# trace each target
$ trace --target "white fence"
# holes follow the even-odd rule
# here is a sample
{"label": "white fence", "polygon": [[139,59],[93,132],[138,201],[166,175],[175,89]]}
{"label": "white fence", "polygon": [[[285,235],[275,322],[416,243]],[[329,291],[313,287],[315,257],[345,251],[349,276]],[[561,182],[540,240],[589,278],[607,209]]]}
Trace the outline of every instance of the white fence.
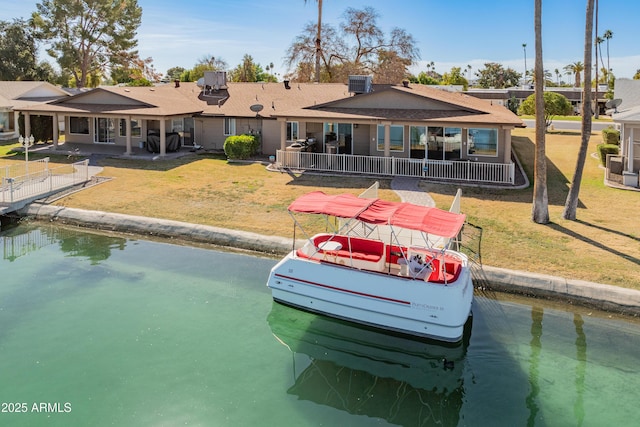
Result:
{"label": "white fence", "polygon": [[283,168],[357,174],[403,176],[458,181],[509,184],[515,184],[515,165],[466,161],[448,161],[355,155],[316,153],[277,150],[276,155],[276,162]]}
{"label": "white fence", "polygon": [[33,200],[53,193],[62,189],[89,181],[88,166],[88,160],[78,162],[53,168],[48,168],[48,158],[46,162],[39,161],[29,162],[28,166],[22,165],[21,171],[29,170],[26,174],[2,177],[2,185],[0,189],[0,202],[7,203],[14,203],[25,200]]}
{"label": "white fence", "polygon": [[31,173],[36,173],[41,172],[48,169],[49,157],[45,158],[28,162],[21,162],[15,163],[11,165],[5,166],[0,168],[0,178],[9,178],[29,175]]}

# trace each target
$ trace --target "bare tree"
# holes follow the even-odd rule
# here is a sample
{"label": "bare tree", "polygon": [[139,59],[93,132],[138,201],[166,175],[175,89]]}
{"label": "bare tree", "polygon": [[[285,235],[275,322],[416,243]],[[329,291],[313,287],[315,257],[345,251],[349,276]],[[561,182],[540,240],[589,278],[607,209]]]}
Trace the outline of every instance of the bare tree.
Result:
{"label": "bare tree", "polygon": [[[410,64],[419,58],[419,51],[413,37],[404,30],[397,28],[392,29],[389,37],[385,37],[376,22],[378,15],[373,8],[367,7],[361,10],[350,8],[346,10],[344,16],[345,20],[340,26],[339,32],[333,27],[327,24],[323,29],[323,39],[320,54],[322,81],[344,81],[345,76],[352,73],[362,73],[375,74],[380,65],[381,60],[389,61],[392,57],[405,64]],[[317,28],[312,24],[308,24],[302,34],[298,36],[288,50],[286,61],[289,68],[298,69],[299,64],[305,62],[313,62],[317,51],[315,47],[316,32]],[[386,71],[397,66],[386,63],[381,69]]]}
{"label": "bare tree", "polygon": [[[316,82],[320,83],[320,68],[322,52],[321,42],[322,32],[322,0],[316,0],[318,7],[318,17],[316,29],[316,37],[314,42],[315,48],[315,74]],[[305,0],[305,4],[308,2]]]}
{"label": "bare tree", "polygon": [[546,145],[546,130],[544,102],[544,71],[543,66],[541,24],[542,4],[542,0],[535,0],[534,4],[535,40],[535,66],[534,71],[535,77],[534,81],[535,95],[535,113],[536,141],[534,175],[534,196],[532,210],[532,220],[539,224],[544,224],[549,223],[547,180]]}
{"label": "bare tree", "polygon": [[582,111],[581,142],[573,178],[566,201],[562,217],[569,220],[575,220],[577,215],[577,209],[579,198],[580,187],[592,126],[592,108],[591,79],[592,57],[593,26],[594,16],[594,0],[587,0],[584,51],[584,81]]}

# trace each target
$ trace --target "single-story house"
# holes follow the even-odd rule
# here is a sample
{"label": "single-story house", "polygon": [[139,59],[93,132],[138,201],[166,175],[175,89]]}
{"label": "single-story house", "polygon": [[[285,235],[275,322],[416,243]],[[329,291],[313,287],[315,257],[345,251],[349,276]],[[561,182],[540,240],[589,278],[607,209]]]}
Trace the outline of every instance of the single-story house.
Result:
{"label": "single-story house", "polygon": [[640,80],[622,79],[616,79],[615,83],[614,100],[620,100],[615,102],[614,112],[611,115],[614,122],[620,125],[620,129],[621,147],[623,184],[632,187],[640,187],[639,181],[640,165]]}
{"label": "single-story house", "polygon": [[18,137],[18,133],[19,129],[18,122],[19,115],[14,113],[21,108],[38,104],[42,104],[47,102],[69,96],[69,93],[58,87],[47,82],[31,81],[0,81],[0,140],[6,140]]}
{"label": "single-story house", "polygon": [[[419,84],[375,85],[367,76],[352,76],[348,84],[328,83],[241,83],[227,82],[225,72],[211,72],[197,83],[179,82],[151,87],[103,87],[44,104],[26,106],[16,109],[24,114],[27,124],[30,115],[52,115],[65,123],[65,139],[67,143],[120,145],[125,155],[133,155],[140,149],[157,151],[162,155],[182,147],[201,147],[211,150],[221,150],[228,135],[245,134],[261,135],[261,153],[275,156],[308,150],[308,154],[359,156],[419,161],[423,163],[422,173],[428,169],[426,162],[473,162],[513,167],[511,152],[511,130],[525,125],[520,119],[507,109],[465,94],[440,90]],[[54,147],[59,142],[54,131]]]}

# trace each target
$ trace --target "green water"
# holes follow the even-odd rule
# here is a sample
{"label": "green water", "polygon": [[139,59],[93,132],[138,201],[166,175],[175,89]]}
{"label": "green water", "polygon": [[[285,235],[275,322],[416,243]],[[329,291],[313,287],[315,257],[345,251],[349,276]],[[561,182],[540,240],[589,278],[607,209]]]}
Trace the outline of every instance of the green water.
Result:
{"label": "green water", "polygon": [[448,346],[393,336],[316,316],[273,303],[264,282],[275,260],[111,235],[92,234],[51,226],[20,226],[0,233],[0,382],[0,426],[367,426],[371,425],[508,426],[637,426],[640,375],[640,333],[636,322],[569,306],[551,306],[544,301],[507,299],[499,295],[486,294],[475,298],[473,323],[465,340],[460,345]]}

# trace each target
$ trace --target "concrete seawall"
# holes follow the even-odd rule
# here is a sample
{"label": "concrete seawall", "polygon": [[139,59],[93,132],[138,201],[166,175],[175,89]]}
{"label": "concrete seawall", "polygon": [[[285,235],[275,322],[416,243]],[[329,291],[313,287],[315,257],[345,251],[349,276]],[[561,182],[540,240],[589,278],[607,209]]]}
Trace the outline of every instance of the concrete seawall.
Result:
{"label": "concrete seawall", "polygon": [[[176,238],[188,241],[218,245],[259,252],[281,257],[292,249],[291,239],[275,236],[264,236],[259,234],[168,220],[96,211],[91,211],[48,205],[32,204],[19,211],[21,215],[38,219],[90,228],[166,238]],[[482,272],[483,280],[491,284],[491,289],[507,292],[560,299],[605,310],[638,316],[640,312],[640,291],[579,280],[568,279],[547,275],[483,266]]]}

